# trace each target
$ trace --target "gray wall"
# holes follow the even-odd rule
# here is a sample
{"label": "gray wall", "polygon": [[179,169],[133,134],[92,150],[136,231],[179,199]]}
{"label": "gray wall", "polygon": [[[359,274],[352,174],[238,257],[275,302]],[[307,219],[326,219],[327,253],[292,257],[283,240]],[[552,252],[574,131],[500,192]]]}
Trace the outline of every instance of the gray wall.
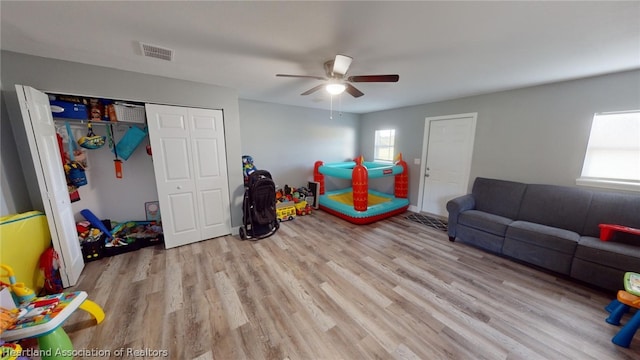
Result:
{"label": "gray wall", "polygon": [[[397,150],[402,152],[410,170],[410,203],[417,206],[421,167],[412,161],[421,157],[425,117],[477,112],[478,118],[471,173],[471,181],[478,176],[573,186],[580,173],[593,115],[597,112],[640,109],[640,70],[626,72],[403,108],[361,115],[345,114],[329,119],[328,111],[277,105],[248,100],[238,101],[235,90],[203,84],[25,55],[2,51],[2,94],[4,103],[2,117],[2,211],[16,212],[39,208],[32,164],[23,167],[33,205],[27,203],[16,155],[25,156],[25,139],[13,84],[29,85],[45,91],[127,99],[166,104],[224,109],[228,165],[232,195],[232,221],[234,226],[241,225],[243,184],[240,159],[243,154],[253,155],[257,167],[271,171],[278,185],[303,185],[310,179],[314,160],[343,161],[362,154],[367,160],[373,157],[373,134],[376,129],[392,127],[396,129]],[[391,178],[372,182],[372,187],[388,192],[393,187]],[[7,129],[7,112],[15,128],[22,129],[14,134],[19,151],[12,150],[11,129]],[[329,188],[339,188],[345,185],[327,178]]]}
{"label": "gray wall", "polygon": [[[322,110],[300,107],[280,105],[248,100],[240,100],[241,132],[242,149],[244,154],[251,155],[257,168],[270,171],[277,186],[282,187],[286,184],[293,187],[306,186],[307,182],[313,178],[313,167],[316,160],[327,162],[339,162],[352,159],[357,155],[358,141],[359,115],[346,113],[339,115],[334,112],[333,119],[329,118],[329,110]],[[329,190],[347,186],[342,180],[326,178],[326,185]]]}
{"label": "gray wall", "polygon": [[[30,159],[14,84],[28,85],[45,92],[62,93],[108,98],[123,99],[180,106],[222,109],[224,113],[228,169],[232,206],[232,226],[239,226],[242,222],[242,201],[244,189],[241,167],[235,165],[241,162],[240,122],[237,92],[232,89],[199,83],[76,63],[1,51],[2,61],[2,93],[21,159],[32,208],[42,210],[42,206],[35,178],[34,169]],[[6,156],[3,148],[1,161],[3,168],[16,168],[15,157]],[[19,206],[9,211],[21,211]],[[3,119],[3,134],[6,123]]]}
{"label": "gray wall", "polygon": [[[71,204],[77,221],[85,219],[79,212],[83,209],[88,208],[99,218],[120,222],[132,220],[145,220],[146,216],[144,204],[150,201],[157,201],[158,197],[152,158],[144,151],[149,142],[148,135],[127,160],[122,162],[123,178],[118,180],[115,176],[114,163],[114,154],[106,145],[99,149],[91,150],[85,150],[88,166],[85,173],[88,180],[88,184],[79,188],[80,200]],[[115,144],[119,141],[129,129],[129,125],[117,124],[113,129]],[[76,125],[70,122],[76,140],[87,133],[86,125]],[[95,124],[93,128],[96,135],[107,136],[107,131],[105,125]],[[60,128],[59,132],[65,133],[64,125],[56,125]]]}
{"label": "gray wall", "polygon": [[580,175],[594,112],[640,109],[640,70],[607,75],[465,98],[366,114],[361,116],[360,151],[369,159],[373,154],[373,138],[375,130],[392,126],[396,127],[396,142],[410,168],[410,203],[417,206],[420,177],[420,165],[413,165],[413,158],[421,158],[425,117],[477,112],[478,116],[469,188],[476,177],[481,176],[527,182],[575,186],[575,181]]}
{"label": "gray wall", "polygon": [[16,144],[3,97],[0,100],[0,154],[1,158],[0,163],[0,217],[15,213],[28,211],[32,209],[31,202],[29,198],[21,165],[18,160],[19,156],[17,151]]}

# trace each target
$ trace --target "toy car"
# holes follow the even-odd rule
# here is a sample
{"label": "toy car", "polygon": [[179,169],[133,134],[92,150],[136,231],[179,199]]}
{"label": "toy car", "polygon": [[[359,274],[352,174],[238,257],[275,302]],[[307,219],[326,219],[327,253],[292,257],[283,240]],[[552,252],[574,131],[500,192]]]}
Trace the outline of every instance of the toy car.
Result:
{"label": "toy car", "polygon": [[285,202],[283,203],[278,203],[276,206],[276,214],[278,221],[282,221],[293,220],[296,216],[296,207],[293,203],[289,202]]}
{"label": "toy car", "polygon": [[306,215],[311,214],[312,208],[305,200],[302,200],[295,204],[296,212],[297,216],[302,216]]}

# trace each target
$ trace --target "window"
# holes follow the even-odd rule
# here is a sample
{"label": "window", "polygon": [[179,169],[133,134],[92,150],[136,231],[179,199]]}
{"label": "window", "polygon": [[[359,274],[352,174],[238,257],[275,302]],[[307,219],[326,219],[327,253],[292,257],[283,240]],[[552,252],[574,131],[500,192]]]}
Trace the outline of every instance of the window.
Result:
{"label": "window", "polygon": [[395,129],[389,129],[387,130],[376,130],[375,133],[374,158],[374,161],[386,161],[393,162],[394,160]]}
{"label": "window", "polygon": [[640,111],[629,112],[603,113],[594,116],[581,176],[576,182],[580,185],[597,186],[618,189],[640,191]]}

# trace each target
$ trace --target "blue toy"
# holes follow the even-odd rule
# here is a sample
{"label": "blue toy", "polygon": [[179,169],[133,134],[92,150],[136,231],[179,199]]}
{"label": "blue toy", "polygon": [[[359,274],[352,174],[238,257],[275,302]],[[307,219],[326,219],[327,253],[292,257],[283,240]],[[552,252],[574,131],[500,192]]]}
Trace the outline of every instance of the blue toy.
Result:
{"label": "blue toy", "polygon": [[247,155],[243,155],[242,157],[243,167],[244,180],[246,184],[248,181],[249,175],[257,170],[257,169],[253,163],[253,159],[251,156]]}
{"label": "blue toy", "polygon": [[83,209],[80,213],[85,219],[91,223],[91,225],[105,233],[108,238],[113,239],[113,235],[112,234],[98,218],[88,209]]}

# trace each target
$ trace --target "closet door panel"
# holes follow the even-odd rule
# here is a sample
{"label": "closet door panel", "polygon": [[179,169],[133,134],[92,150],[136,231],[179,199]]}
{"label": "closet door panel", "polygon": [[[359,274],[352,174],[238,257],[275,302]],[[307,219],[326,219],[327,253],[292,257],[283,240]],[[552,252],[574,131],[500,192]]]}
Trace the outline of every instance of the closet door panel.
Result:
{"label": "closet door panel", "polygon": [[189,109],[191,135],[194,158],[195,182],[196,190],[199,195],[199,212],[202,236],[205,239],[226,235],[231,232],[230,206],[228,185],[223,115],[221,110],[199,109]]}
{"label": "closet door panel", "polygon": [[180,212],[171,212],[171,222],[174,226],[174,233],[179,234],[188,233],[197,231],[196,221],[195,206],[194,208],[195,202],[191,193],[181,193],[177,194],[173,194],[169,195],[170,209],[185,209],[188,211]]}
{"label": "closet door panel", "polygon": [[195,150],[194,153],[196,158],[198,173],[197,175],[200,180],[216,180],[220,175],[221,171],[219,162],[216,155],[217,151],[217,141],[208,139],[194,139]]}
{"label": "closet door panel", "polygon": [[225,219],[224,212],[222,208],[218,204],[222,203],[222,192],[218,190],[210,190],[201,192],[202,203],[204,204],[204,208],[203,227],[208,228],[217,226],[224,225]]}
{"label": "closet door panel", "polygon": [[163,160],[162,162],[163,168],[163,177],[165,181],[177,182],[186,182],[182,185],[188,186],[187,182],[191,182],[192,178],[191,173],[192,173],[188,154],[189,153],[188,149],[189,145],[187,139],[183,138],[161,138],[161,148]]}
{"label": "closet door panel", "polygon": [[193,159],[190,135],[188,124],[188,113],[186,108],[160,105],[146,105],[150,142],[153,149],[152,155],[162,217],[165,245],[167,249],[201,240],[197,194],[194,179]]}
{"label": "closet door panel", "polygon": [[48,96],[42,92],[28,86],[16,85],[16,90],[24,123],[27,138],[36,175],[40,193],[52,240],[52,245],[60,257],[60,270],[63,286],[68,287],[76,284],[84,266],[84,262],[77,236],[77,231],[64,172]]}

